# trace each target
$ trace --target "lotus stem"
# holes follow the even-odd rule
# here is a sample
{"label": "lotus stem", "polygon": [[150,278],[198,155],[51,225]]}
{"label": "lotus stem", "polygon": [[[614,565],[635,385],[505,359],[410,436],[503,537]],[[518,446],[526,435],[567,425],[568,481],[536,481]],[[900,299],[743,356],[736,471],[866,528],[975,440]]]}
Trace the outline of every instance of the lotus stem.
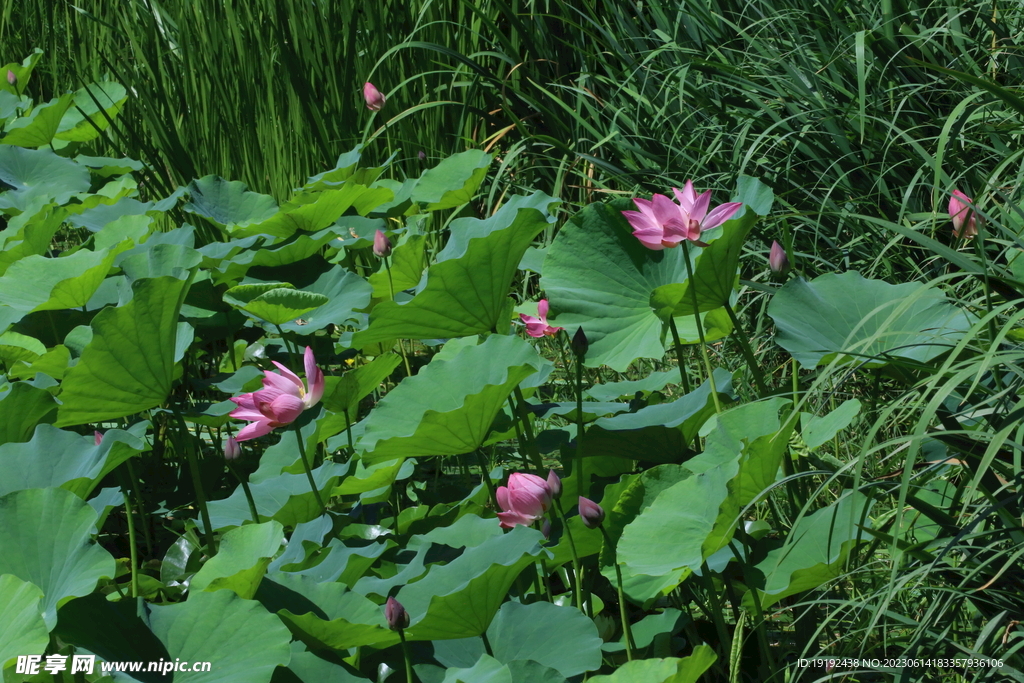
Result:
{"label": "lotus stem", "polygon": [[610,554],[612,563],[615,569],[617,581],[617,589],[619,605],[620,619],[622,625],[628,661],[632,661],[634,657],[635,644],[629,622],[623,588],[623,581],[620,568],[617,562],[615,546],[603,525],[599,526]]}
{"label": "lotus stem", "polygon": [[721,406],[707,348],[703,326],[700,316],[699,307],[696,290],[696,284],[693,275],[693,268],[689,257],[688,244],[685,239],[682,243],[686,267],[688,275],[688,287],[692,296],[694,307],[694,316],[702,353],[707,372],[710,388],[717,415],[722,412]]}
{"label": "lotus stem", "polygon": [[322,499],[318,488],[316,484],[307,458],[304,441],[302,437],[300,428],[298,426],[293,430],[296,435],[300,456],[308,482],[313,492],[316,502],[325,515],[329,512]]}
{"label": "lotus stem", "polygon": [[231,461],[225,460],[226,463],[233,476],[239,481],[248,504],[253,522],[256,524],[260,523],[259,515],[247,481],[235,468]]}
{"label": "lotus stem", "polygon": [[137,539],[135,529],[130,495],[128,489],[128,483],[124,475],[123,471],[119,471],[126,515],[129,540],[131,572],[131,596],[134,600],[139,597],[138,560],[138,556]]}
{"label": "lotus stem", "polygon": [[578,478],[578,492],[580,496],[587,497],[587,481],[584,475],[583,448],[583,442],[584,432],[582,406],[582,358],[577,355],[576,360],[576,405],[577,409],[576,414],[577,431],[576,440],[577,444],[576,449],[577,476]]}
{"label": "lotus stem", "polygon": [[185,444],[184,448],[189,464],[193,486],[196,493],[197,502],[204,527],[204,535],[206,539],[207,553],[211,556],[216,554],[215,539],[200,475],[198,458],[191,440],[191,435],[180,411],[175,407],[175,415],[182,431]]}
{"label": "lotus stem", "polygon": [[404,629],[398,629],[403,656],[406,679],[407,683],[412,683],[414,682],[411,666],[411,659],[409,654],[408,647],[404,633]]}
{"label": "lotus stem", "polygon": [[742,352],[750,369],[759,392],[762,397],[768,395],[769,390],[765,381],[762,369],[757,362],[756,357],[748,341],[740,320],[729,302],[726,302],[726,310],[734,326],[735,331],[737,332],[736,337],[740,344]]}
{"label": "lotus stem", "polygon": [[568,521],[560,505],[560,501],[556,498],[554,501],[554,506],[562,523],[564,532],[568,540],[573,561],[574,575],[575,579],[574,592],[575,603],[577,608],[583,611],[584,607],[582,596],[582,579],[581,568],[577,551],[569,526]]}
{"label": "lotus stem", "polygon": [[[125,461],[132,489],[136,500],[136,506],[139,511],[140,519],[144,519],[143,512],[145,509],[144,500],[141,493],[141,487],[138,479],[134,471],[131,458]],[[142,526],[144,540],[146,544],[147,554],[152,556],[153,550],[153,545],[150,532],[147,524],[143,523]]]}
{"label": "lotus stem", "polygon": [[543,474],[543,464],[534,436],[532,426],[530,422],[526,405],[526,401],[519,385],[515,385],[514,392],[517,406],[516,413],[525,435],[525,440],[529,454],[539,475]]}
{"label": "lotus stem", "polygon": [[[383,256],[382,258],[385,270],[388,278],[390,295],[392,302],[395,298],[393,279],[390,269],[391,261],[388,256]],[[411,369],[402,340],[400,339],[397,341],[403,361],[407,376],[412,376]],[[390,141],[389,143],[389,153],[390,151]]]}
{"label": "lotus stem", "polygon": [[675,353],[683,387],[685,394],[689,394],[691,389],[683,358],[682,347],[675,322],[674,318],[671,314],[669,317],[669,326],[673,339],[675,349]]}
{"label": "lotus stem", "polygon": [[490,477],[489,466],[480,448],[476,449],[478,462],[481,469],[481,475],[489,494],[495,510],[502,510],[496,498],[496,491]]}

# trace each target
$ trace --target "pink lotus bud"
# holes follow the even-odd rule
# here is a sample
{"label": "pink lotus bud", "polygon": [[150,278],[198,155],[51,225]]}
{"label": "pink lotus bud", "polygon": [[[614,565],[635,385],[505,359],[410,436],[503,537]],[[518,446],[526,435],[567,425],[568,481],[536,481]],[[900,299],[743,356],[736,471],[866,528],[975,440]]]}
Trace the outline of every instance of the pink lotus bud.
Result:
{"label": "pink lotus bud", "polygon": [[790,264],[785,249],[777,241],[773,241],[770,251],[769,258],[769,263],[771,271],[776,274],[784,274],[789,271]]}
{"label": "pink lotus bud", "polygon": [[529,526],[542,517],[551,504],[552,498],[552,491],[547,481],[536,475],[520,473],[512,473],[509,478],[508,486],[497,487],[496,494],[497,502],[503,511],[497,514],[502,528],[512,528],[517,525]]}
{"label": "pink lotus bud", "polygon": [[589,349],[589,340],[580,326],[572,338],[570,346],[573,352],[577,357],[582,358],[586,356],[586,354]]}
{"label": "pink lotus bud", "polygon": [[410,618],[404,607],[394,597],[388,597],[385,606],[385,618],[389,628],[392,630],[399,631],[408,627],[410,622]]}
{"label": "pink lotus bud", "polygon": [[547,478],[547,483],[551,493],[552,498],[556,498],[560,496],[562,489],[561,481],[559,477],[552,468]]}
{"label": "pink lotus bud", "polygon": [[605,519],[605,512],[600,505],[582,496],[579,499],[579,512],[583,522],[587,528],[592,529],[599,527]]}
{"label": "pink lotus bud", "polygon": [[229,437],[224,444],[224,456],[226,460],[236,460],[241,454],[241,450],[240,445],[234,437]]}
{"label": "pink lotus bud", "polygon": [[957,238],[966,237],[972,237],[977,235],[977,217],[972,205],[972,199],[959,190],[954,190],[949,202],[948,211],[952,221],[954,234]]}
{"label": "pink lotus bud", "polygon": [[103,439],[104,433],[100,431],[96,430],[94,433],[94,442],[96,446],[100,445]]}
{"label": "pink lotus bud", "polygon": [[392,244],[384,232],[378,229],[375,234],[373,245],[373,253],[380,258],[384,258],[390,255],[392,251]]}
{"label": "pink lotus bud", "polygon": [[550,519],[546,517],[543,522],[541,528],[541,532],[545,539],[549,539],[552,528],[552,525]]}
{"label": "pink lotus bud", "polygon": [[371,111],[379,111],[385,103],[386,97],[371,83],[365,82],[363,92],[367,108]]}
{"label": "pink lotus bud", "polygon": [[18,80],[16,74],[11,70],[7,70],[7,82],[12,86],[16,85]]}

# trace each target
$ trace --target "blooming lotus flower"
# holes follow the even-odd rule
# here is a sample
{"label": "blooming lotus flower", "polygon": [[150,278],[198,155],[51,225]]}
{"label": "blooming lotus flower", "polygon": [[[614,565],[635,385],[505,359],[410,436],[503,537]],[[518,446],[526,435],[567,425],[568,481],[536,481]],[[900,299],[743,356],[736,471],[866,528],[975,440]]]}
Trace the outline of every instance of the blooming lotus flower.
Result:
{"label": "blooming lotus flower", "polygon": [[224,445],[223,453],[226,460],[233,460],[238,458],[241,454],[241,449],[237,439],[233,437],[229,437],[226,441]]}
{"label": "blooming lotus flower", "polygon": [[377,112],[382,108],[386,101],[385,97],[372,83],[366,82],[364,85],[363,93],[367,108],[371,111]]}
{"label": "blooming lotus flower", "polygon": [[580,496],[579,499],[579,512],[584,525],[590,529],[599,527],[603,522],[605,518],[605,512],[601,506],[590,499]]}
{"label": "blooming lotus flower", "polygon": [[658,250],[674,247],[684,240],[692,241],[700,246],[708,246],[699,240],[701,232],[715,228],[727,221],[742,207],[741,203],[732,202],[720,205],[709,212],[711,193],[710,189],[698,196],[693,189],[692,181],[688,180],[683,189],[673,188],[678,204],[664,195],[655,194],[650,201],[638,198],[633,200],[639,211],[622,211],[634,230],[633,234],[647,249]]}
{"label": "blooming lotus flower", "polygon": [[948,211],[953,223],[953,231],[956,238],[967,237],[977,236],[977,219],[972,199],[959,190],[954,190],[949,202]]}
{"label": "blooming lotus flower", "polygon": [[547,481],[539,476],[521,473],[512,473],[509,478],[508,487],[502,486],[497,489],[496,496],[499,505],[503,511],[497,514],[502,528],[512,528],[517,525],[529,526],[542,517],[551,504],[553,491]]}
{"label": "blooming lotus flower", "polygon": [[278,362],[274,361],[281,374],[268,371],[264,372],[263,389],[231,398],[239,406],[229,414],[234,418],[247,420],[252,423],[242,428],[234,439],[239,442],[268,434],[274,429],[292,423],[305,410],[314,406],[320,401],[324,390],[324,377],[317,365],[311,348],[306,347],[304,357],[306,384],[293,372]]}
{"label": "blooming lotus flower", "polygon": [[408,627],[410,622],[410,618],[403,605],[393,597],[388,597],[385,606],[385,618],[389,628],[392,630],[402,630]]}
{"label": "blooming lotus flower", "polygon": [[790,264],[785,250],[777,241],[773,241],[769,255],[769,263],[771,271],[776,274],[785,274],[789,269]]}
{"label": "blooming lotus flower", "polygon": [[549,302],[545,299],[541,299],[538,305],[538,309],[539,317],[535,317],[524,314],[520,314],[520,318],[526,325],[527,334],[532,337],[539,338],[545,336],[553,336],[565,328],[549,326],[547,322],[547,315],[549,308]]}
{"label": "blooming lotus flower", "polygon": [[381,258],[384,258],[390,255],[392,251],[392,244],[384,232],[377,228],[375,235],[372,248],[375,255]]}

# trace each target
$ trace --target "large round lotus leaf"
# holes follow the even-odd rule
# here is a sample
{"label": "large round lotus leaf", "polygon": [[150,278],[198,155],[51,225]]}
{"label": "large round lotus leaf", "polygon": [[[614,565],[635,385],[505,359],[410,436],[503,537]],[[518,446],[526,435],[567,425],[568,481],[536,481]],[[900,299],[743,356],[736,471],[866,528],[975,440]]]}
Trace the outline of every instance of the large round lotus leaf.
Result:
{"label": "large round lotus leaf", "polygon": [[283,527],[276,520],[267,523],[247,525],[230,530],[222,538],[216,555],[209,559],[192,579],[190,586],[191,591],[215,591],[223,589],[232,590],[242,598],[250,599],[254,596],[267,567],[273,557],[280,549],[283,539]]}
{"label": "large round lotus leaf", "polygon": [[368,277],[368,282],[372,286],[374,298],[380,300],[390,300],[395,299],[392,295],[415,287],[420,283],[426,264],[425,244],[426,240],[426,235],[411,235],[405,241],[394,248],[389,261],[390,268],[382,268]]}
{"label": "large round lotus leaf", "polygon": [[[666,325],[652,305],[651,295],[660,287],[686,281],[687,275],[682,249],[649,250],[636,239],[621,211],[633,205],[620,202],[615,204],[592,204],[578,213],[560,230],[545,259],[541,284],[550,300],[552,324],[564,327],[572,334],[578,326],[583,328],[590,343],[586,359],[587,366],[606,365],[622,373],[635,358],[661,358],[665,352]],[[710,341],[731,333],[731,324],[722,311],[704,313],[706,338]],[[681,339],[697,339],[696,329],[691,317],[677,320]],[[691,258],[698,258],[702,249],[695,247],[689,251]]]}
{"label": "large round lotus leaf", "polygon": [[567,678],[599,668],[601,664],[601,640],[594,621],[575,608],[558,606],[547,602],[538,602],[527,605],[515,602],[505,602],[486,631],[496,660],[506,663],[516,660],[533,660],[558,671]]}
{"label": "large round lotus leaf", "polygon": [[278,211],[278,206],[271,196],[248,191],[246,185],[239,181],[228,181],[213,174],[193,181],[187,188],[192,200],[183,207],[185,211],[201,216],[231,232],[238,228],[266,221]]}
{"label": "large round lotus leaf", "polygon": [[61,119],[72,103],[72,94],[66,94],[45,104],[34,107],[29,114],[18,117],[6,127],[4,137],[0,139],[0,144],[34,148],[41,147],[50,143],[58,129]]}
{"label": "large round lotus leaf", "polygon": [[268,219],[261,222],[242,226],[236,224],[231,231],[235,236],[263,234],[283,238],[288,237],[299,231],[312,232],[332,226],[354,203],[363,214],[392,197],[391,192],[384,188],[371,188],[349,181],[339,188],[325,191],[307,192],[295,196]]}
{"label": "large round lotus leaf", "polygon": [[67,373],[60,396],[63,403],[58,414],[58,427],[120,418],[160,405],[167,397],[173,380],[178,316],[188,286],[187,282],[166,276],[161,278],[140,280],[132,284],[133,298],[127,305],[102,310],[92,321],[93,337],[84,350],[78,364]]}
{"label": "large round lotus leaf", "polygon": [[143,450],[143,443],[132,434],[119,430],[108,431],[100,445],[96,445],[92,436],[84,436],[44,424],[38,426],[32,439],[25,443],[9,443],[0,445],[0,469],[4,474],[0,479],[0,495],[23,489],[60,487],[71,491],[83,499],[87,498],[101,479],[118,465]]}
{"label": "large round lotus leaf", "polygon": [[296,320],[311,311],[329,303],[329,297],[322,294],[297,290],[287,282],[279,284],[243,285],[229,289],[224,295],[224,301],[256,317],[275,325],[279,325]]}
{"label": "large round lotus leaf", "polygon": [[397,597],[409,613],[411,624],[405,635],[412,640],[454,639],[477,636],[485,632],[516,577],[540,555],[545,552],[540,545],[544,538],[539,531],[518,525],[509,533],[491,538],[477,546],[465,550],[459,557],[445,565],[434,565],[424,577],[403,587]]}
{"label": "large round lotus leaf", "polygon": [[[0,423],[0,448],[6,443],[29,441],[38,423],[51,423],[56,415],[57,404],[49,392],[23,382],[18,382],[0,389],[0,414],[4,415]],[[4,485],[0,479],[0,486]]]}
{"label": "large round lotus leaf", "polygon": [[887,356],[926,362],[952,348],[972,325],[968,314],[947,300],[942,292],[919,283],[892,285],[880,280],[864,279],[857,271],[839,274],[825,274],[809,282],[801,278],[791,280],[774,297],[767,309],[778,329],[776,341],[805,368],[813,368],[839,358],[839,363],[864,363],[864,367],[880,367],[888,362]]}
{"label": "large round lotus leaf", "polygon": [[469,202],[486,175],[492,156],[480,150],[473,149],[453,155],[443,160],[435,167],[423,172],[412,188],[411,199],[416,202],[425,204],[428,211],[452,208]]}
{"label": "large round lotus leaf", "polygon": [[[872,527],[868,514],[874,501],[858,491],[847,490],[835,503],[799,519],[792,528],[783,547],[772,550],[755,568],[765,577],[761,590],[753,589],[761,601],[762,608],[766,609],[784,598],[819,586],[843,573],[849,553],[859,543],[870,537],[864,529]],[[749,610],[753,607],[753,595],[748,591],[743,601]]]}
{"label": "large round lotus leaf", "polygon": [[80,89],[74,94],[73,105],[63,116],[55,136],[59,140],[83,142],[97,138],[108,126],[113,118],[117,115],[128,98],[125,88],[118,83],[111,81],[90,84]]}
{"label": "large round lotus leaf", "polygon": [[150,615],[151,629],[164,644],[171,658],[189,662],[212,662],[211,670],[204,672],[174,672],[174,683],[269,683],[276,667],[287,665],[290,659],[290,633],[277,617],[269,613],[260,603],[240,598],[231,591],[224,590],[211,593],[203,592],[190,593],[186,602],[164,606],[154,606]]}
{"label": "large round lotus leaf", "polygon": [[353,335],[352,344],[361,348],[377,342],[400,338],[427,339],[460,337],[489,332],[498,324],[506,308],[509,287],[520,259],[535,237],[555,219],[548,212],[555,199],[539,192],[527,197],[514,197],[487,220],[460,219],[451,224],[452,237],[428,272],[425,288],[406,304],[384,301],[372,310],[369,328]]}
{"label": "large round lotus leaf", "polygon": [[326,296],[329,301],[304,314],[301,323],[293,320],[282,324],[282,329],[301,334],[311,334],[331,324],[343,326],[353,320],[360,319],[355,310],[365,308],[370,302],[372,288],[363,277],[337,266],[324,273],[312,284],[306,287],[302,291]]}
{"label": "large round lotus leaf", "polygon": [[685,658],[644,659],[627,662],[616,670],[613,674],[596,676],[589,679],[592,683],[696,683],[718,658],[711,646],[702,644],[695,647],[691,655]]}
{"label": "large round lotus leaf", "polygon": [[192,269],[199,265],[202,260],[200,252],[186,245],[169,243],[154,243],[150,241],[136,249],[119,263],[129,281],[166,276],[170,276],[185,280]]}
{"label": "large round lotus leaf", "polygon": [[90,176],[88,168],[56,155],[50,150],[33,150],[7,145],[0,145],[0,181],[14,189],[0,197],[0,206],[24,209],[35,199],[44,199],[63,205],[76,193],[88,191],[90,187]]}
{"label": "large round lotus leaf", "polygon": [[88,595],[102,577],[114,577],[115,560],[108,552],[91,541],[98,514],[86,503],[68,490],[57,488],[21,490],[0,498],[0,575],[10,574],[36,585],[43,591],[43,616],[49,631],[57,622],[57,604],[66,597]]}
{"label": "large round lotus leaf", "polygon": [[105,278],[115,256],[106,250],[92,251],[83,249],[69,256],[52,258],[36,255],[27,256],[12,264],[0,280],[0,302],[24,312],[36,310],[55,310],[81,307],[88,302]]}
{"label": "large round lotus leaf", "polygon": [[541,359],[531,345],[514,336],[492,335],[483,344],[463,348],[450,360],[435,359],[416,375],[403,381],[381,401],[367,419],[365,431],[357,445],[367,462],[428,455],[447,455],[472,452],[482,444],[496,415],[515,386],[526,377],[537,371]]}
{"label": "large round lotus leaf", "polygon": [[48,628],[43,618],[40,603],[44,592],[31,583],[23,581],[17,577],[9,574],[0,575],[0,671],[4,670],[6,662],[20,655],[43,652],[49,643]]}

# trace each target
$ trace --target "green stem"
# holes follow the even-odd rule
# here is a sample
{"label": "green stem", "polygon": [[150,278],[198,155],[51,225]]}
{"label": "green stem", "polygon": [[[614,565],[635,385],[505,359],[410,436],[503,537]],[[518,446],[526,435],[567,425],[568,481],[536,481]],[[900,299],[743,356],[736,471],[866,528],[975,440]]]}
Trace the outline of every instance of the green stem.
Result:
{"label": "green stem", "polygon": [[626,647],[628,661],[632,661],[634,656],[635,643],[631,632],[623,589],[623,582],[620,568],[617,562],[616,551],[615,546],[605,528],[601,524],[600,528],[610,555],[612,563],[615,569],[617,581],[617,587],[620,616]]}
{"label": "green stem", "polygon": [[715,591],[713,579],[709,568],[706,562],[702,564],[700,578],[704,586],[711,604],[709,611],[713,621],[721,643],[723,652],[731,652],[731,640],[723,616],[721,603],[719,597]]}
{"label": "green stem", "polygon": [[488,491],[495,510],[501,510],[496,497],[496,491],[490,478],[490,474],[486,460],[481,450],[477,448],[476,453],[481,471],[481,475]]}
{"label": "green stem", "polygon": [[588,483],[584,475],[583,452],[583,442],[584,432],[582,406],[582,357],[576,356],[576,404],[577,408],[576,415],[577,428],[576,443],[576,456],[577,470],[578,492],[580,496],[587,497],[588,487]]}
{"label": "green stem", "polygon": [[198,458],[191,440],[191,436],[180,410],[175,409],[175,415],[180,426],[185,444],[185,450],[189,463],[192,481],[204,527],[204,534],[206,541],[208,555],[212,556],[216,554],[216,550],[213,529],[208,510],[205,493],[203,489],[200,474]]}
{"label": "green stem", "polygon": [[731,304],[726,302],[726,310],[733,323],[736,332],[735,336],[739,342],[744,356],[750,369],[761,397],[767,396],[769,392],[762,370],[757,362],[756,357],[748,341],[742,325]]}
{"label": "green stem", "polygon": [[123,472],[119,469],[119,476],[121,480],[121,485],[125,508],[129,539],[131,571],[131,598],[138,598],[139,594],[138,563],[138,557],[137,540],[135,531],[134,520],[128,486],[127,480]]}
{"label": "green stem", "polygon": [[296,435],[301,459],[308,482],[313,492],[316,502],[325,515],[328,513],[327,508],[324,503],[314,479],[310,465],[307,458],[304,441],[301,434],[301,430],[297,427],[293,430]]}
{"label": "green stem", "polygon": [[574,595],[577,608],[583,611],[581,569],[577,550],[569,526],[568,521],[561,507],[559,499],[554,500],[555,507],[562,522],[564,532],[569,542],[571,554],[573,560],[574,574],[575,578]]}
{"label": "green stem", "polygon": [[486,652],[489,656],[493,657],[493,650],[490,643],[485,630],[481,635]]}
{"label": "green stem", "polygon": [[351,429],[351,423],[350,419],[347,406],[344,411],[346,426],[346,432],[349,449],[349,457],[354,453],[354,446],[352,434]]}
{"label": "green stem", "polygon": [[286,336],[280,325],[275,325],[285,345],[291,359],[292,367],[297,368],[301,365],[298,361],[298,355],[296,350]]}
{"label": "green stem", "polygon": [[407,683],[412,683],[414,682],[411,666],[411,659],[408,650],[408,646],[405,638],[403,629],[397,629],[400,637],[403,655],[406,678]]}
{"label": "green stem", "polygon": [[684,239],[682,243],[689,284],[688,288],[692,295],[694,310],[694,316],[702,353],[707,372],[712,396],[717,414],[722,412],[721,406],[707,348],[703,326],[699,313],[699,306],[696,289],[696,284],[693,275],[693,268],[689,258],[688,243]]}
{"label": "green stem", "polygon": [[239,482],[242,488],[249,507],[252,519],[255,524],[259,524],[260,520],[254,500],[247,482],[229,461],[225,461],[228,467],[231,472]]}
{"label": "green stem", "polygon": [[516,412],[525,435],[528,452],[537,470],[539,476],[543,471],[543,464],[541,456],[536,444],[531,423],[529,419],[528,410],[526,406],[526,401],[519,385],[515,385],[514,391],[517,407]]}
{"label": "green stem", "polygon": [[136,506],[139,511],[140,518],[143,522],[142,527],[144,540],[146,544],[147,555],[152,557],[153,551],[153,544],[148,524],[144,522],[146,518],[144,512],[146,508],[144,504],[144,500],[142,496],[140,483],[134,471],[132,460],[128,459],[125,463],[129,476],[132,488],[136,501]]}
{"label": "green stem", "polygon": [[683,387],[684,393],[689,394],[691,390],[682,352],[682,348],[674,318],[670,314],[669,319],[669,325],[675,348],[675,353]]}
{"label": "green stem", "polygon": [[[388,278],[390,295],[392,302],[395,299],[395,295],[392,274],[390,271],[390,262],[388,256],[382,257],[385,270]],[[397,340],[397,341],[403,361],[407,376],[411,376],[411,370],[404,346],[401,339]]]}

